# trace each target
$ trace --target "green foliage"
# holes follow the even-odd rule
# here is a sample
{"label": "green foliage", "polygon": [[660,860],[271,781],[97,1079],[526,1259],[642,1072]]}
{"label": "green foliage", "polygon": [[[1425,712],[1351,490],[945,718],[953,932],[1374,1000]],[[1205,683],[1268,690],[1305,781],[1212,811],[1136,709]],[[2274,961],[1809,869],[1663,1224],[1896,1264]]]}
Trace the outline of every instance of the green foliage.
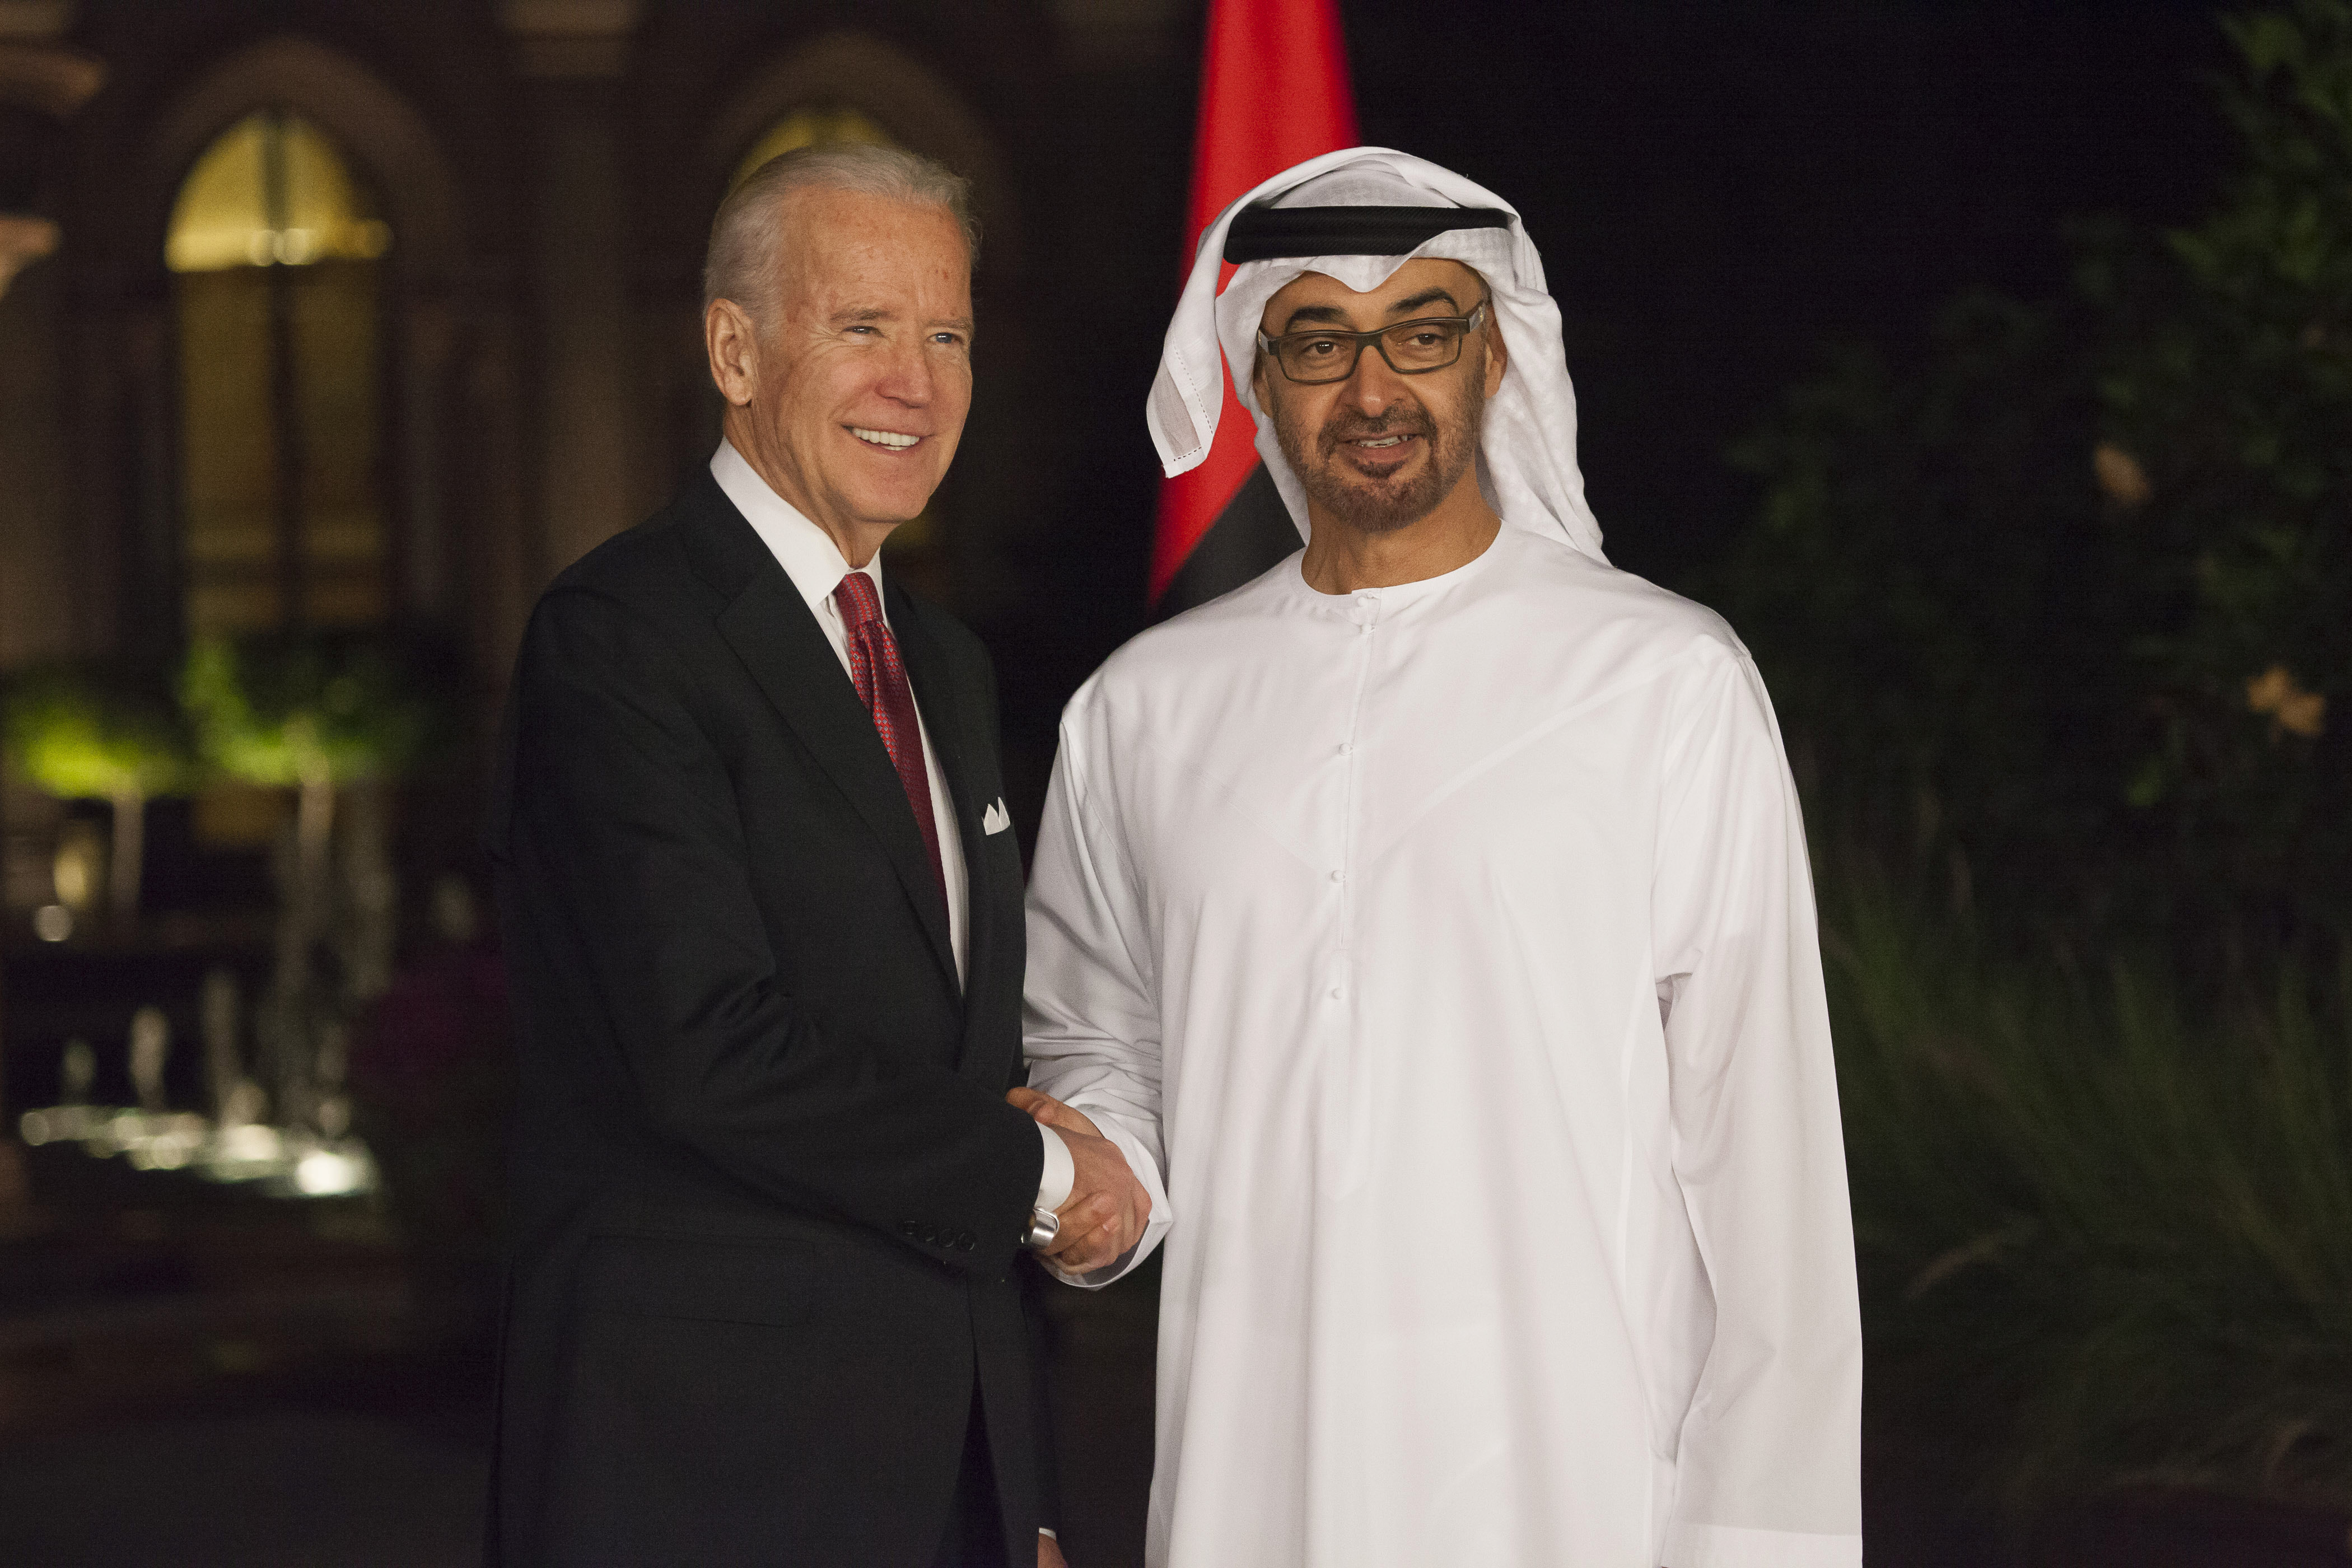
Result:
{"label": "green foliage", "polygon": [[[1766,483],[1763,510],[1716,589],[1771,680],[1819,840],[1842,846],[1821,884],[1876,1420],[1893,1438],[2021,1505],[2137,1478],[2352,1501],[2352,0],[2298,0],[2223,23],[2243,68],[2226,96],[2246,157],[2202,223],[2163,236],[2114,219],[2078,226],[2073,289],[2041,304],[1971,296],[1950,306],[1916,361],[1843,350],[1734,455]],[[1858,867],[1948,868],[1949,895],[1932,911]],[[2081,965],[2071,952],[2139,954]]]}
{"label": "green foliage", "polygon": [[1880,877],[1825,878],[1825,940],[1876,1407],[1907,1404],[1978,1428],[1957,1446],[1980,1486],[2024,1506],[2096,1485],[2146,1478],[2352,1503],[2352,951],[2326,984],[2285,965],[2237,1003],[2202,1015],[2184,1005],[2158,963],[2122,962],[2083,974],[2053,954],[2032,961],[1990,956],[1966,923],[1892,897]]}
{"label": "green foliage", "polygon": [[89,665],[59,665],[27,671],[10,681],[5,701],[5,731],[9,756],[24,777],[37,788],[58,798],[155,796],[183,793],[194,785],[195,768],[186,732],[166,700],[119,673]]}
{"label": "green foliage", "polygon": [[1734,458],[1766,481],[1767,504],[1717,592],[1771,679],[1818,811],[1886,846],[1917,831],[1958,846],[2005,910],[2090,931],[2138,922],[2147,931],[2220,932],[2247,947],[2328,942],[2352,921],[2352,2],[2304,0],[2225,24],[2245,63],[2228,104],[2244,137],[2246,165],[2200,226],[2163,237],[2112,222],[2078,230],[2078,283],[2067,299],[2037,305],[1979,297],[1954,305],[1916,364],[1850,351],[1801,387]]}
{"label": "green foliage", "polygon": [[181,673],[180,692],[208,762],[231,776],[264,786],[333,785],[400,775],[415,762],[433,736],[438,718],[407,656],[383,638],[311,637],[200,641],[191,649]]}
{"label": "green foliage", "polygon": [[[2100,292],[2105,278],[2085,279],[2120,341],[2107,349],[2103,387],[2106,432],[2143,456],[2155,498],[2118,532],[2145,613],[2131,650],[2145,678],[2147,733],[2135,798],[2186,846],[2189,871],[2233,889],[2242,903],[2268,895],[2296,910],[2326,907],[2340,920],[2352,852],[2341,804],[2352,784],[2352,625],[2343,612],[2352,594],[2352,6],[2340,0],[2304,0],[2290,8],[2227,22],[2247,68],[2228,102],[2250,152],[2249,166],[2206,224],[2168,237],[2174,268],[2152,273],[2158,286]],[[2317,734],[2296,734],[2294,715],[2250,705],[2250,689],[2273,668],[2335,710],[2305,708]]]}
{"label": "green foliage", "polygon": [[1955,834],[1962,844],[2070,841],[2105,803],[2084,797],[2084,742],[2126,695],[2095,563],[2105,545],[2085,457],[2092,396],[2085,373],[2067,361],[2067,334],[2051,314],[1981,295],[1958,301],[1938,324],[1937,374],[1903,375],[1870,351],[1845,350],[1831,371],[1796,388],[1776,423],[1741,446],[1738,459],[1771,479],[1764,516],[1733,564],[1723,596],[1764,663],[1801,755],[1812,804],[1838,820],[1873,819],[1881,834],[1902,838],[1916,826]]}

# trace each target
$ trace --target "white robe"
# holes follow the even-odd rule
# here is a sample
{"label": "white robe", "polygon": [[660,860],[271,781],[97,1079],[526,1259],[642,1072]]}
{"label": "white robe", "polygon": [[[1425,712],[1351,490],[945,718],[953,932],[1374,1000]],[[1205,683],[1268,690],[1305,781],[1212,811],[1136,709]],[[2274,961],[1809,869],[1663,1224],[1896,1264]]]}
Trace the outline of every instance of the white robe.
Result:
{"label": "white robe", "polygon": [[1155,1199],[1152,1226],[1127,1266],[1166,1241],[1148,1561],[1154,1568],[1841,1568],[1859,1562],[1860,1337],[1842,1143],[1801,822],[1765,692],[1746,652],[1717,616],[1546,538],[1507,525],[1480,560],[1436,580],[1336,597],[1308,588],[1295,556],[1244,589],[1145,633],[1111,658],[1067,705],[1030,890],[1027,1047],[1035,1086],[1082,1109],[1121,1145]]}

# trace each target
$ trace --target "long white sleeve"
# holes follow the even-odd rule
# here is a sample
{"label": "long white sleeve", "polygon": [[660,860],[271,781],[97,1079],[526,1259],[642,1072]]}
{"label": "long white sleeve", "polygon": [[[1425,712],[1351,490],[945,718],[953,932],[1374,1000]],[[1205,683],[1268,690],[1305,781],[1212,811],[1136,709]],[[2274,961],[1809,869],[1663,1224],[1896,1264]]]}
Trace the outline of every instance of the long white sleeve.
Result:
{"label": "long white sleeve", "polygon": [[1046,1210],[1058,1210],[1068,1198],[1075,1184],[1074,1159],[1060,1133],[1052,1128],[1039,1123],[1044,1158],[1036,1206]]}
{"label": "long white sleeve", "polygon": [[1684,679],[1667,733],[1656,847],[1653,941],[1669,1064],[1674,1168],[1703,1259],[1714,1306],[1712,1340],[1680,1434],[1679,1487],[1663,1556],[1669,1568],[1844,1568],[1860,1563],[1859,1432],[1862,1357],[1849,1205],[1831,1042],[1801,818],[1763,685],[1745,654],[1721,648]]}
{"label": "long white sleeve", "polygon": [[[1083,1111],[1121,1152],[1151,1199],[1151,1215],[1139,1246],[1113,1265],[1084,1276],[1062,1275],[1068,1282],[1099,1288],[1131,1269],[1158,1246],[1173,1218],[1164,1182],[1160,1040],[1138,888],[1114,826],[1105,822],[1087,790],[1083,731],[1066,715],[1034,857],[1027,908],[1028,963],[1024,1028],[1031,1086]],[[1070,715],[1084,718],[1087,692],[1071,703]]]}

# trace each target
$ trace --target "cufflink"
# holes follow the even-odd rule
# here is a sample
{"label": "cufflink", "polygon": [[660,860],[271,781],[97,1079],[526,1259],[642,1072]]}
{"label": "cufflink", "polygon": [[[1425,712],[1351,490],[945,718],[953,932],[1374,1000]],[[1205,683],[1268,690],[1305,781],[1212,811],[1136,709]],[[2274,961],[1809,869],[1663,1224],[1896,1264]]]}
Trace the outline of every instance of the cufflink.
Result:
{"label": "cufflink", "polygon": [[1060,1227],[1058,1215],[1051,1210],[1040,1206],[1034,1209],[1024,1245],[1033,1250],[1041,1250],[1056,1237]]}

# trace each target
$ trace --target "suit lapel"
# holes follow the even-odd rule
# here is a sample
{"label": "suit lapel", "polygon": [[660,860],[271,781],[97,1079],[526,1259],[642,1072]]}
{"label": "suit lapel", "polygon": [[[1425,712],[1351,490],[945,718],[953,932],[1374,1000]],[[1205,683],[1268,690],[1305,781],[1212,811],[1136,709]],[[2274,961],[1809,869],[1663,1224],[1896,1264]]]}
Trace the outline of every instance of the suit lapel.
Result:
{"label": "suit lapel", "polygon": [[929,734],[948,783],[966,868],[967,945],[965,1027],[959,1070],[977,1079],[1003,1068],[977,1047],[983,1020],[992,1015],[980,993],[994,982],[993,956],[1001,938],[995,917],[983,813],[992,801],[981,795],[987,784],[966,731],[970,716],[960,703],[944,651],[928,631],[919,610],[886,578],[889,616]]}
{"label": "suit lapel", "polygon": [[771,556],[719,616],[719,627],[763,692],[880,841],[920,921],[952,990],[956,974],[945,911],[908,798],[873,721],[810,610]]}

